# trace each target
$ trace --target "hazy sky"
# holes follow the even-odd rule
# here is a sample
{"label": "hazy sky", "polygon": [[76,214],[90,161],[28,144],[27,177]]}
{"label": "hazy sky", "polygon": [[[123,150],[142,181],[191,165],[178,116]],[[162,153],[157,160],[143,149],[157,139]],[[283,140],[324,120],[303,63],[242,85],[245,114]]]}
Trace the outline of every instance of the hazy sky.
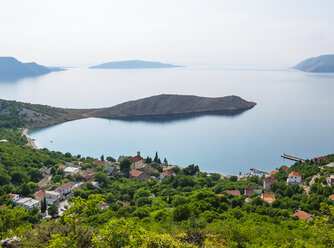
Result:
{"label": "hazy sky", "polygon": [[34,61],[46,65],[89,65],[116,60],[139,59],[184,64],[260,64],[290,66],[305,58],[334,52],[334,0],[328,0],[214,0],[65,0],[0,0],[0,56],[13,56],[25,62]]}

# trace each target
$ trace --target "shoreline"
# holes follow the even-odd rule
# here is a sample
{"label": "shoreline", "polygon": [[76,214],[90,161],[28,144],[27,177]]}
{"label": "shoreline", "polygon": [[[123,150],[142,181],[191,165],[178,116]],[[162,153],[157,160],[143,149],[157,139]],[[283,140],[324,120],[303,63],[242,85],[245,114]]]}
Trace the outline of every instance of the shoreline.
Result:
{"label": "shoreline", "polygon": [[27,145],[34,149],[38,150],[39,149],[40,149],[36,144],[34,141],[35,140],[30,139],[27,134],[28,134],[29,129],[25,128],[24,128],[22,132],[22,134],[24,137],[25,135],[28,141]]}

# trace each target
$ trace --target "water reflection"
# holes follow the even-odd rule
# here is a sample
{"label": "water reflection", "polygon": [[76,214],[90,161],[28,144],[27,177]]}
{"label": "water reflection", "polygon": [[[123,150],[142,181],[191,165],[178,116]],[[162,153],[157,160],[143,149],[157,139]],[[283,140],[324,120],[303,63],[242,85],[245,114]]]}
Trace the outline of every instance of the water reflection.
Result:
{"label": "water reflection", "polygon": [[128,122],[138,122],[151,123],[160,124],[171,123],[180,121],[191,120],[199,117],[208,116],[217,116],[229,118],[234,118],[240,115],[246,111],[248,110],[225,110],[223,111],[212,111],[197,113],[176,114],[168,115],[141,116],[131,117],[122,118],[116,119],[118,118],[113,118],[121,121]]}

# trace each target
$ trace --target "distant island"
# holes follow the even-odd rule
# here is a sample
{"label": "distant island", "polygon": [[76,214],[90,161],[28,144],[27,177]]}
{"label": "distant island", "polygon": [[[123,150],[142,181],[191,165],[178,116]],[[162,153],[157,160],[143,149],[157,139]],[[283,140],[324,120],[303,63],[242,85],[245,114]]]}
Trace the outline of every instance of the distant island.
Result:
{"label": "distant island", "polygon": [[164,94],[127,102],[109,108],[89,109],[71,109],[59,108],[43,105],[25,103],[5,100],[0,100],[0,127],[26,127],[30,128],[51,126],[60,123],[68,121],[91,117],[113,119],[125,119],[149,117],[164,117],[169,116],[173,117],[178,116],[179,118],[185,115],[193,114],[200,115],[210,114],[229,115],[247,110],[254,107],[256,103],[247,101],[237,96],[231,96],[212,98],[187,95],[164,95]]}
{"label": "distant island", "polygon": [[156,68],[156,69],[160,68],[164,68],[183,67],[178,65],[167,64],[159,62],[146,61],[138,60],[128,60],[126,61],[118,61],[105,63],[89,67],[91,69],[152,69]]}
{"label": "distant island", "polygon": [[331,55],[324,55],[316,57],[309,58],[301,62],[292,68],[298,70],[306,72],[321,73],[333,73],[334,71],[334,54],[329,54]]}
{"label": "distant island", "polygon": [[17,60],[16,58],[12,57],[0,57],[0,78],[15,78],[32,77],[42,75],[49,73],[53,71],[59,71],[63,69],[53,67],[51,68],[40,65],[34,62],[28,63],[23,63]]}

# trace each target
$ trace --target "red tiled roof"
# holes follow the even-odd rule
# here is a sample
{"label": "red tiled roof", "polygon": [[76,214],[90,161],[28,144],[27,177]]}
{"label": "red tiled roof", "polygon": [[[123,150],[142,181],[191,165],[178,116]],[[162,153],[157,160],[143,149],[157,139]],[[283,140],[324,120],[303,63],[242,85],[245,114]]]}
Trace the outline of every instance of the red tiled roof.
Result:
{"label": "red tiled roof", "polygon": [[270,175],[274,175],[278,173],[280,171],[272,171],[271,170]]}
{"label": "red tiled roof", "polygon": [[98,166],[103,166],[107,163],[104,161],[93,161],[94,164]]}
{"label": "red tiled roof", "polygon": [[58,170],[64,169],[65,167],[65,165],[60,165],[58,168]]}
{"label": "red tiled roof", "polygon": [[35,193],[34,192],[34,196],[39,197],[39,198],[43,196],[45,193],[45,192],[41,190],[39,191]]}
{"label": "red tiled roof", "polygon": [[19,195],[15,194],[9,193],[11,194],[8,194],[11,199],[12,199],[16,196],[17,196]]}
{"label": "red tiled roof", "polygon": [[56,192],[61,191],[62,191],[66,189],[75,185],[73,182],[69,182],[65,184],[58,187],[55,191],[58,191]]}
{"label": "red tiled roof", "polygon": [[253,189],[246,189],[245,192],[246,195],[249,195],[255,192]]}
{"label": "red tiled roof", "polygon": [[139,161],[144,159],[139,155],[138,155],[134,157],[130,157],[130,160],[134,163],[138,162]]}
{"label": "red tiled roof", "polygon": [[286,166],[282,166],[281,168],[284,170],[290,169]]}
{"label": "red tiled roof", "polygon": [[132,169],[129,173],[130,176],[134,177],[138,177],[142,174],[144,173],[138,170],[133,169],[133,171]]}
{"label": "red tiled roof", "polygon": [[289,177],[292,176],[301,177],[299,178],[303,177],[297,172],[294,171],[292,172],[288,175]]}
{"label": "red tiled roof", "polygon": [[332,200],[334,200],[334,194],[333,194],[328,197]]}
{"label": "red tiled roof", "polygon": [[172,171],[165,171],[161,173],[161,175],[168,176],[174,175],[176,174]]}
{"label": "red tiled roof", "polygon": [[177,166],[171,165],[169,166],[163,166],[163,171],[167,171],[172,169],[176,167]]}
{"label": "red tiled roof", "polygon": [[306,212],[301,210],[297,210],[293,215],[294,216],[296,216],[300,219],[306,220],[310,218],[311,217],[313,217],[308,213]]}
{"label": "red tiled roof", "polygon": [[240,191],[238,190],[226,190],[225,192],[232,195],[236,196],[240,195]]}
{"label": "red tiled roof", "polygon": [[278,182],[278,179],[274,178],[265,178],[264,181],[266,183],[271,183]]}
{"label": "red tiled roof", "polygon": [[273,194],[262,194],[262,198],[264,201],[271,202],[275,201],[275,195]]}

